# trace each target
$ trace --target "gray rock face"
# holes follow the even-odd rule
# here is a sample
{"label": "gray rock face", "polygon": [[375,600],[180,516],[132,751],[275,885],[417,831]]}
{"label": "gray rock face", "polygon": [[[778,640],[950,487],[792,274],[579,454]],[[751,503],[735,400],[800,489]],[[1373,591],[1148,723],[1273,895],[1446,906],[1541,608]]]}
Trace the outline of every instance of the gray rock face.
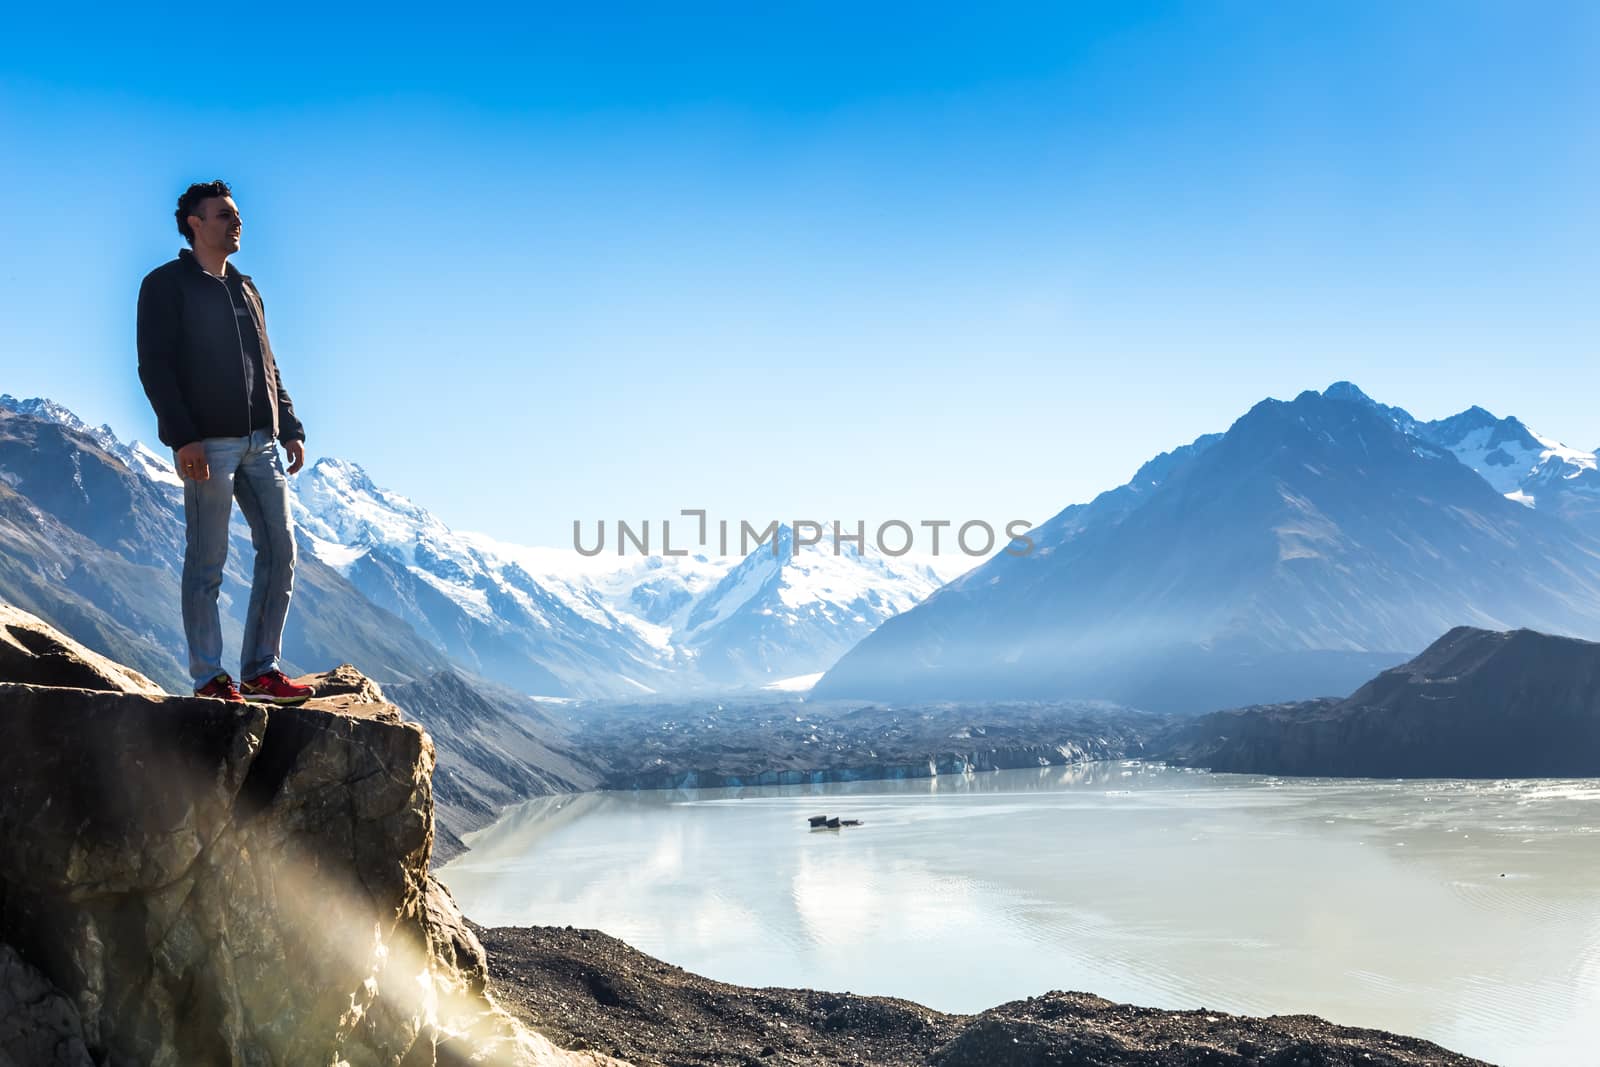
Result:
{"label": "gray rock face", "polygon": [[601,782],[602,768],[580,750],[565,726],[544,715],[535,701],[481,680],[470,680],[453,671],[441,671],[422,681],[390,686],[387,692],[409,717],[421,723],[437,739],[434,790],[436,818],[434,861],[441,864],[464,850],[460,834],[489,824],[506,805],[534,796],[593,789]]}
{"label": "gray rock face", "polygon": [[1327,776],[1396,777],[1588,777],[1600,775],[1600,644],[1526,630],[1497,632],[1458,626],[1410,662],[1380,674],[1350,696],[1216,712],[1153,739],[1152,750],[1167,759],[1226,772]]}
{"label": "gray rock face", "polygon": [[0,1067],[93,1067],[83,1036],[81,1021],[75,1006],[38,971],[27,963],[8,945],[0,944]]}
{"label": "gray rock face", "polygon": [[[94,1064],[431,1065],[448,1055],[495,1055],[497,1063],[595,1062],[569,1058],[536,1036],[517,1028],[483,993],[485,969],[480,947],[448,895],[427,873],[433,837],[433,744],[420,725],[404,722],[378,689],[351,669],[316,678],[327,694],[300,709],[0,681],[0,941],[16,951],[0,960],[6,966],[0,992],[46,1012],[50,1021],[0,1033],[0,1049],[18,1048],[30,1055],[47,1042],[51,1058],[20,1061],[55,1064],[76,1062],[72,1011]],[[36,996],[28,972],[6,964],[17,956],[38,976]]]}
{"label": "gray rock face", "polygon": [[0,679],[46,686],[81,688],[161,696],[165,693],[157,684],[135,671],[98,654],[44,623],[40,619],[0,601]]}

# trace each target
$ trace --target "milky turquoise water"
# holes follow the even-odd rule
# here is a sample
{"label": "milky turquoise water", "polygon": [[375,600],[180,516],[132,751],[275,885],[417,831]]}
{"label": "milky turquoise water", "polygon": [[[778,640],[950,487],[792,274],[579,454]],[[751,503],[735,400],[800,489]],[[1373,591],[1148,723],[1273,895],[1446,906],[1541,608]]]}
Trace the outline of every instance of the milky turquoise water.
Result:
{"label": "milky turquoise water", "polygon": [[[472,850],[441,873],[468,915],[487,925],[569,925],[600,928],[653,955],[707,976],[741,984],[802,986],[906,997],[946,1011],[969,1012],[1050,989],[1080,990],[1135,1004],[1259,1014],[1310,1012],[1347,1025],[1378,1027],[1425,1037],[1451,1049],[1505,1064],[1600,1064],[1600,780],[1498,782],[1277,779],[1111,764],[832,786],[591,794],[535,800],[469,839]],[[833,832],[807,830],[806,816],[823,812],[863,820],[864,826]]]}

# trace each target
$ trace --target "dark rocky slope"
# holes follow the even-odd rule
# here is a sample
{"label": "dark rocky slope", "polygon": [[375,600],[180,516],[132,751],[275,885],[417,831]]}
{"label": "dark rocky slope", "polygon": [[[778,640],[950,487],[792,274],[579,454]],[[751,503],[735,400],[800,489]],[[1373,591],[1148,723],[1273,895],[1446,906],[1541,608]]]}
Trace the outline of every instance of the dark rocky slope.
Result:
{"label": "dark rocky slope", "polygon": [[900,999],[788,989],[750,989],[712,981],[651,958],[598,931],[551,928],[475,929],[490,956],[491,988],[509,1010],[570,1048],[591,1048],[643,1065],[687,1067],[760,1067],[801,1064],[871,1064],[895,1067],[1385,1067],[1479,1064],[1425,1041],[1379,1031],[1336,1026],[1314,1016],[1240,1017],[1202,1010],[1177,1012],[1122,1005],[1083,993],[1055,992],[997,1007],[976,1016],[946,1015]]}
{"label": "dark rocky slope", "polygon": [[1600,777],[1600,644],[1525,630],[1498,632],[1458,626],[1411,661],[1381,673],[1345,699],[1331,698],[1218,712],[1174,728],[1152,740],[1152,751],[1168,761],[1230,772],[1294,775],[1384,777]]}

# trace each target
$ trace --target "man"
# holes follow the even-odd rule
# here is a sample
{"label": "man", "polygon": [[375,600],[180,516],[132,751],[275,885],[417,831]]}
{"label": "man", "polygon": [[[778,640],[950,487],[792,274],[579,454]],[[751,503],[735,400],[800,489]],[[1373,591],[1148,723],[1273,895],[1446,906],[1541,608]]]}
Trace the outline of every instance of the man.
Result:
{"label": "man", "polygon": [[[242,220],[227,184],[215,181],[191,185],[178,200],[175,221],[191,247],[145,277],[138,297],[137,340],[140,379],[157,416],[159,438],[174,450],[176,468],[183,481],[186,546],[181,586],[182,612],[195,695],[238,701],[248,698],[282,704],[303,704],[312,689],[292,683],[279,669],[283,630],[293,586],[295,550],[284,466],[277,450],[281,440],[292,476],[304,465],[304,431],[278,373],[265,328],[263,303],[251,279],[227,263],[240,246]],[[222,638],[217,602],[227,555],[232,502],[236,499],[249,526],[256,555],[251,594],[245,618],[241,662],[244,696],[221,666]]]}

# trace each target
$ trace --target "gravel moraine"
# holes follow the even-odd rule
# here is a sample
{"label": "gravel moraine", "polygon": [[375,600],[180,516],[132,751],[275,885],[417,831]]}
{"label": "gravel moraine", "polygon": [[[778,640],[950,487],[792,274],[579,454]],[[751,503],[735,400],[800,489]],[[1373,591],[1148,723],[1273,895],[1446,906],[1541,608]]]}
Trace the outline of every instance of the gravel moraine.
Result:
{"label": "gravel moraine", "polygon": [[1482,1064],[1423,1040],[1373,1030],[1339,1027],[1313,1016],[1243,1017],[1205,1011],[1167,1011],[1116,1004],[1088,994],[1056,992],[1003,1005],[974,1016],[946,1015],[904,1000],[800,989],[753,989],[712,981],[645,955],[601,932],[568,928],[474,928],[488,953],[492,990],[506,1008],[564,1047],[599,1051],[643,1065],[714,1067],[820,1064],[926,1065],[930,1067],[1402,1067]]}

